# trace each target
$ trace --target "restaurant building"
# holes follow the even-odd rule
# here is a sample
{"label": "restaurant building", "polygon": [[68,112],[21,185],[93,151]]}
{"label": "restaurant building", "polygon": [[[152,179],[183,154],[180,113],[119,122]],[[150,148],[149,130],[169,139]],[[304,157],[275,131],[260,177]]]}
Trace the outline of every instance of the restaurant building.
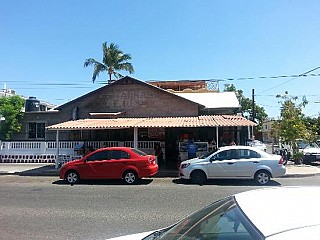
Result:
{"label": "restaurant building", "polygon": [[227,145],[233,140],[238,144],[244,144],[245,140],[249,138],[255,124],[238,114],[241,110],[234,92],[220,92],[208,89],[206,81],[182,81],[146,82],[127,76],[61,105],[46,111],[37,108],[26,111],[21,132],[15,135],[12,142],[2,142],[1,147],[1,161],[12,158],[12,149],[15,149],[15,155],[20,154],[16,160],[22,159],[26,162],[34,162],[35,158],[27,155],[26,146],[38,146],[39,159],[48,159],[57,163],[60,155],[64,156],[68,160],[75,158],[79,155],[80,146],[94,149],[106,146],[124,146],[135,147],[153,155],[155,144],[160,144],[165,156],[165,167],[174,167],[181,157],[184,158],[186,150],[185,145],[190,139],[198,144],[198,154],[209,151],[210,148]]}

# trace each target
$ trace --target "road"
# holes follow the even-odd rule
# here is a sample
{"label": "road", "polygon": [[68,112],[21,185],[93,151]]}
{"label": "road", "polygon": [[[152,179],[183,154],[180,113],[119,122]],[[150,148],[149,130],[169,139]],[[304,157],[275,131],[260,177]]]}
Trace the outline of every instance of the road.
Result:
{"label": "road", "polygon": [[[0,225],[1,239],[13,240],[20,239],[31,239],[35,240],[52,239],[105,239],[121,235],[161,228],[174,223],[185,216],[218,199],[234,193],[260,188],[251,181],[211,181],[202,186],[189,184],[172,178],[145,179],[140,185],[129,186],[117,181],[93,181],[71,186],[53,177],[7,176],[0,176]],[[320,185],[320,176],[300,178],[281,178],[273,180],[270,186]]]}

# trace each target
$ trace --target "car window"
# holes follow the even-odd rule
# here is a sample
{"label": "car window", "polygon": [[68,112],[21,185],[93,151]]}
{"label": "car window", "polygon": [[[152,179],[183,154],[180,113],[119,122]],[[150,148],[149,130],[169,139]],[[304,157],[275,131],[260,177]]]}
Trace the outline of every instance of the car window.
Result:
{"label": "car window", "polygon": [[258,152],[251,150],[249,150],[250,154],[249,152],[250,158],[261,158],[261,156]]}
{"label": "car window", "polygon": [[87,158],[87,161],[97,161],[106,160],[110,159],[110,151],[106,150],[104,151],[100,151],[93,154]]}
{"label": "car window", "polygon": [[239,159],[245,159],[256,158],[260,158],[261,156],[260,154],[255,151],[248,149],[239,149],[238,151],[239,157],[238,155]]}
{"label": "car window", "polygon": [[235,149],[230,149],[232,150],[227,150],[219,152],[213,156],[212,160],[216,160],[220,161],[225,160],[237,159],[238,157],[238,151]]}
{"label": "car window", "polygon": [[161,236],[161,239],[171,240],[174,239],[212,239],[262,239],[262,236],[255,229],[242,213],[232,197],[230,197],[215,203],[197,212],[179,223],[170,229]]}
{"label": "car window", "polygon": [[121,150],[113,150],[111,151],[110,152],[110,159],[130,159],[130,155],[126,152]]}
{"label": "car window", "polygon": [[131,150],[140,156],[146,156],[149,155],[144,152],[138,149],[132,148],[131,149]]}

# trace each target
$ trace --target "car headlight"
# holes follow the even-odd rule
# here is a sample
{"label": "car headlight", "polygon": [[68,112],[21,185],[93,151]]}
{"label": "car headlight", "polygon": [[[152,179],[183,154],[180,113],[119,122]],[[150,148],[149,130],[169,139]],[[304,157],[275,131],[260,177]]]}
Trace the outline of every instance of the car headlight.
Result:
{"label": "car headlight", "polygon": [[185,163],[181,164],[181,169],[186,168],[191,164],[189,163]]}

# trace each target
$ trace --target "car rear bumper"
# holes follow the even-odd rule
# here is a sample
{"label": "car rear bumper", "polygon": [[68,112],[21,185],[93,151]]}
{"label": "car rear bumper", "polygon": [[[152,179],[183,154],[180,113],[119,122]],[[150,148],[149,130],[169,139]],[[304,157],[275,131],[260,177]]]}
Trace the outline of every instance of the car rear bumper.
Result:
{"label": "car rear bumper", "polygon": [[274,178],[276,178],[284,176],[286,173],[286,168],[283,164],[282,166],[274,170],[273,169],[272,176]]}
{"label": "car rear bumper", "polygon": [[309,162],[318,161],[320,160],[320,154],[304,154],[303,158],[305,162]]}
{"label": "car rear bumper", "polygon": [[158,165],[152,165],[140,170],[139,172],[139,176],[140,178],[145,177],[150,177],[155,175],[158,171]]}

